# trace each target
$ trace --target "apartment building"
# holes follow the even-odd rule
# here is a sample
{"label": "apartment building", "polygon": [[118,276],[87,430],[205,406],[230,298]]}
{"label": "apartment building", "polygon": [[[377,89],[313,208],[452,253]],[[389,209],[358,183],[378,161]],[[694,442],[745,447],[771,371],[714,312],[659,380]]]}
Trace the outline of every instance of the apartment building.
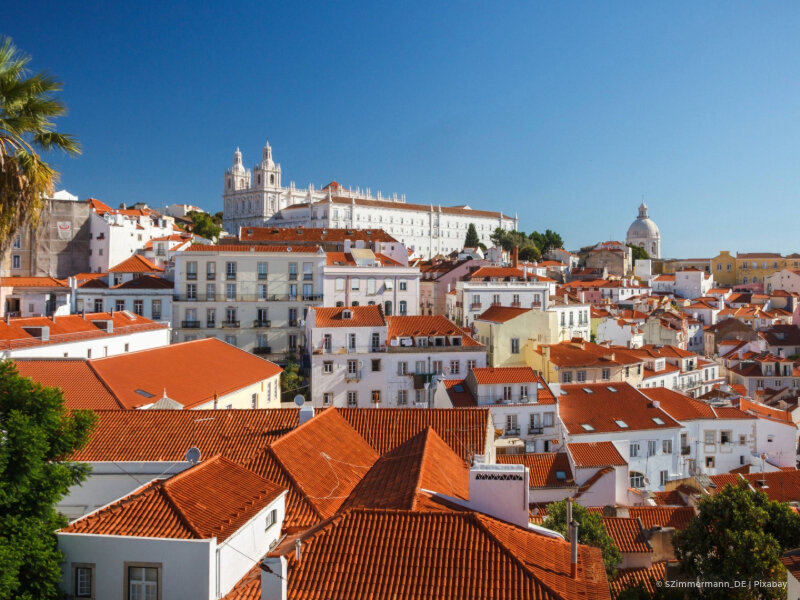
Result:
{"label": "apartment building", "polygon": [[177,341],[187,341],[207,337],[216,337],[230,344],[280,362],[287,352],[301,352],[306,345],[303,321],[310,306],[321,306],[323,297],[323,270],[326,260],[325,252],[320,247],[300,246],[241,245],[194,245],[175,255],[175,275],[173,318]]}
{"label": "apartment building", "polygon": [[526,345],[526,362],[535,370],[541,373],[546,382],[567,384],[576,383],[625,382],[638,387],[644,374],[644,360],[626,348],[605,346],[577,339],[573,341],[547,345]]}
{"label": "apartment building", "polygon": [[711,259],[711,271],[717,284],[726,286],[756,284],[765,284],[767,278],[780,271],[788,269],[795,270],[800,269],[800,254],[792,254],[784,256],[778,253],[737,253],[735,257],[728,251],[721,251],[718,255]]}
{"label": "apartment building", "polygon": [[441,316],[402,316],[386,317],[379,305],[366,306],[311,308],[305,323],[310,358],[312,387],[311,400],[314,406],[361,407],[428,407],[432,405],[436,378],[462,379],[469,370],[486,365],[485,348],[454,324]]}

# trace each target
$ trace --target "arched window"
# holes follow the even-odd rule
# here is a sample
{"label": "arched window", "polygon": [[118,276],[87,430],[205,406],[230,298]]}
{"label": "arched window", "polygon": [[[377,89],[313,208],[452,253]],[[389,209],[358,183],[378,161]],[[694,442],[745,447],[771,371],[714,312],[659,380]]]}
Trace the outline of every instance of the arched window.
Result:
{"label": "arched window", "polygon": [[274,175],[270,175],[270,184],[274,184]]}
{"label": "arched window", "polygon": [[644,476],[641,472],[630,471],[630,487],[635,489],[639,489],[644,487]]}
{"label": "arched window", "polygon": [[353,301],[351,305],[351,306],[355,307],[359,306],[359,302],[357,301]]}

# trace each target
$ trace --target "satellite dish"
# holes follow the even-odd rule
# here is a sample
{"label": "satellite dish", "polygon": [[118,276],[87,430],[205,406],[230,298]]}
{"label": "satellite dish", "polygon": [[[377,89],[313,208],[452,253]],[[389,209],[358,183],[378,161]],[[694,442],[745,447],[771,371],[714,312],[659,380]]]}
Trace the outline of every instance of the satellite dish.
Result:
{"label": "satellite dish", "polygon": [[294,402],[298,407],[302,407],[305,403],[305,399],[303,395],[298,394],[293,398]]}
{"label": "satellite dish", "polygon": [[192,464],[196,464],[200,461],[201,457],[201,452],[199,448],[193,446],[186,451],[185,457],[186,461]]}

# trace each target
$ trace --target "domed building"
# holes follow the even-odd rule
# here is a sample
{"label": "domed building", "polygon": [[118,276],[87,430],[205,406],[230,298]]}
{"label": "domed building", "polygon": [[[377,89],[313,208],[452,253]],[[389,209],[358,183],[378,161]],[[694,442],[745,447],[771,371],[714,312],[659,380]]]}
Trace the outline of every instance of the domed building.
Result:
{"label": "domed building", "polygon": [[639,213],[637,218],[629,227],[626,238],[627,243],[644,248],[651,258],[661,258],[660,237],[660,231],[657,225],[648,217],[648,207],[643,201],[638,209]]}

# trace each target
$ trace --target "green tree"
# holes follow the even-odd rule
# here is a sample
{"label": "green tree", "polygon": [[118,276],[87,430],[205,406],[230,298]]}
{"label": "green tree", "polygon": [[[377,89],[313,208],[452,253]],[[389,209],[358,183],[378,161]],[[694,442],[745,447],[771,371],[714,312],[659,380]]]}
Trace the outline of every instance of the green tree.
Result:
{"label": "green tree", "polygon": [[529,235],[529,239],[535,244],[542,256],[545,255],[551,250],[563,247],[563,240],[559,234],[549,229],[542,233],[535,231]]}
{"label": "green tree", "polygon": [[465,237],[464,247],[476,247],[480,244],[480,240],[474,223],[470,223],[467,230],[466,239]]}
{"label": "green tree", "polygon": [[57,546],[56,530],[66,525],[67,520],[56,511],[55,506],[71,486],[84,481],[89,471],[88,465],[70,461],[69,457],[86,444],[97,417],[92,411],[68,411],[64,404],[62,392],[55,388],[45,388],[27,378],[20,377],[12,361],[0,361],[0,429],[3,433],[0,445],[0,597],[18,600],[43,600],[60,598],[59,583],[61,579],[60,563],[62,556]]}
{"label": "green tree", "polygon": [[[579,524],[578,542],[600,548],[607,573],[610,576],[616,573],[617,566],[622,562],[622,555],[603,524],[602,515],[598,513],[590,513],[585,507],[573,502],[573,519]],[[543,526],[567,536],[567,522],[566,518],[567,506],[567,500],[561,500],[548,505],[546,509],[547,513]]]}
{"label": "green tree", "polygon": [[289,351],[285,356],[286,363],[280,378],[282,394],[286,400],[292,400],[299,392],[305,396],[305,379],[300,372],[300,367],[297,357],[293,352]]}
{"label": "green tree", "polygon": [[[762,492],[750,490],[745,481],[736,486],[728,485],[716,495],[703,497],[698,503],[699,513],[684,530],[676,532],[673,538],[673,546],[683,574],[692,579],[697,578],[704,581],[786,581],[786,572],[779,559],[782,553],[796,543],[800,517],[796,514],[790,515],[788,509],[771,500]],[[745,599],[785,597],[785,589],[773,588],[750,589],[746,588],[704,588],[696,591],[701,598],[724,598]],[[778,531],[778,527],[787,531]]]}
{"label": "green tree", "polygon": [[66,107],[55,95],[62,90],[62,84],[46,73],[30,74],[28,67],[31,58],[18,50],[8,38],[0,38],[0,250],[6,249],[17,230],[27,224],[38,225],[45,202],[45,198],[53,193],[58,174],[42,157],[45,152],[60,150],[71,155],[80,154],[80,147],[75,137],[55,131],[55,119],[66,114]]}
{"label": "green tree", "polygon": [[222,229],[222,227],[215,224],[213,217],[207,213],[198,211],[191,211],[186,215],[193,221],[193,232],[202,237],[213,240],[218,237]]}
{"label": "green tree", "polygon": [[639,260],[645,260],[650,258],[650,257],[646,250],[642,247],[631,244],[627,244],[628,247],[632,249],[632,257],[634,261]]}
{"label": "green tree", "polygon": [[522,261],[536,261],[540,259],[541,255],[538,248],[533,245],[523,247],[519,251],[519,259]]}

